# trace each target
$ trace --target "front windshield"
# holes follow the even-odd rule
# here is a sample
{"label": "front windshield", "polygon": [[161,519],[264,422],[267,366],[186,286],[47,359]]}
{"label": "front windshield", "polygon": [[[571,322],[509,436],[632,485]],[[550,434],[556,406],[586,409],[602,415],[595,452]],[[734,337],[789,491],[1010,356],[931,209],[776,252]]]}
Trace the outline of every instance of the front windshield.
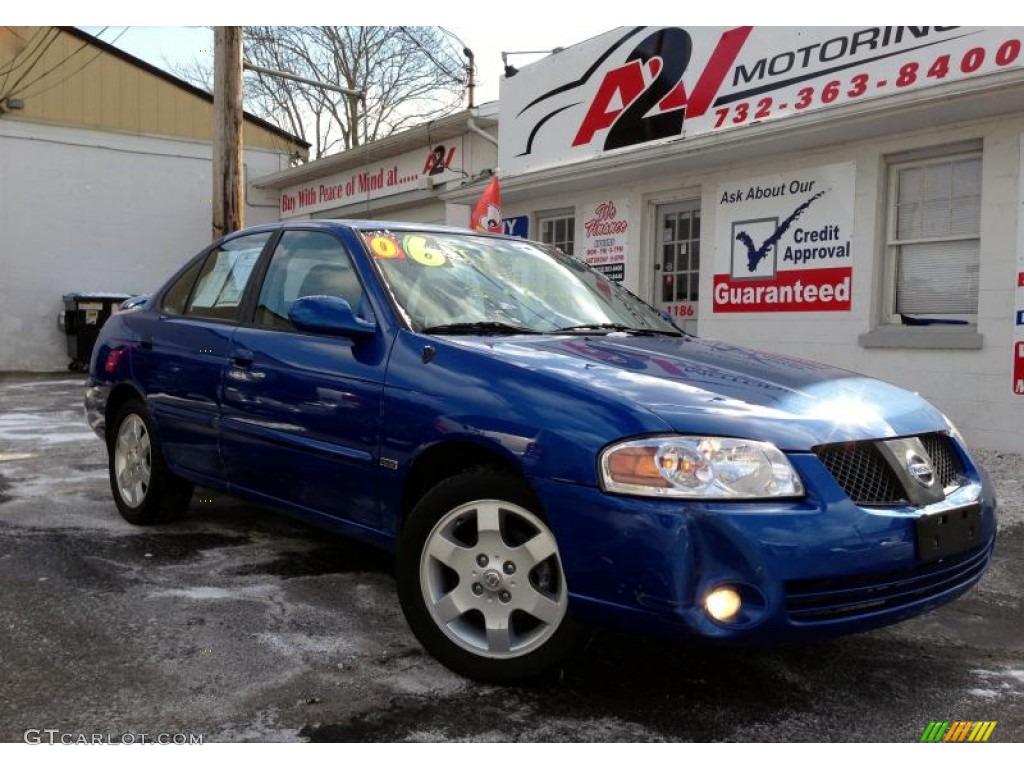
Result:
{"label": "front windshield", "polygon": [[585,331],[609,332],[626,331],[680,335],[678,330],[647,305],[582,262],[557,250],[526,241],[473,235],[426,232],[395,232],[378,230],[361,233],[368,250],[398,305],[408,318],[414,330],[426,332],[505,332],[541,333]]}

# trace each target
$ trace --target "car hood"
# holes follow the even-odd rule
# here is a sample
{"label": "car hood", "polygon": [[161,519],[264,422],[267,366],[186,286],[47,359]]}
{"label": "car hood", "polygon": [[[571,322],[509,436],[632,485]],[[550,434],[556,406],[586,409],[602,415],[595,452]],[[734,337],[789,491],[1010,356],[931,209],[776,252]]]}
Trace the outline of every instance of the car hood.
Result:
{"label": "car hood", "polygon": [[786,450],[806,450],[818,444],[909,435],[950,428],[943,415],[920,396],[889,384],[828,365],[691,337],[643,337],[620,334],[601,336],[466,338],[451,341],[559,381],[551,385],[578,387],[655,413],[676,432],[769,440]]}

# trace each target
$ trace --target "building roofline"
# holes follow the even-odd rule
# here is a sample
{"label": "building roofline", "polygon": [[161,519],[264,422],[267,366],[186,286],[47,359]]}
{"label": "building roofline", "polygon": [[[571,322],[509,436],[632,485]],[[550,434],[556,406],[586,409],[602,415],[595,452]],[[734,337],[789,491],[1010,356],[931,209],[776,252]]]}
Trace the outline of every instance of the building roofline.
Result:
{"label": "building roofline", "polygon": [[[213,102],[213,94],[182,79],[73,26],[59,26],[60,30],[94,46],[105,52],[153,75],[193,95],[211,103]],[[311,147],[310,143],[261,118],[244,111],[245,120],[307,150]]]}
{"label": "building roofline", "polygon": [[468,120],[473,119],[480,128],[492,129],[498,126],[496,102],[489,102],[479,107],[468,108],[390,135],[379,140],[302,164],[255,180],[254,185],[261,188],[279,189],[349,169],[363,166],[421,148],[429,144],[454,138],[469,131]]}

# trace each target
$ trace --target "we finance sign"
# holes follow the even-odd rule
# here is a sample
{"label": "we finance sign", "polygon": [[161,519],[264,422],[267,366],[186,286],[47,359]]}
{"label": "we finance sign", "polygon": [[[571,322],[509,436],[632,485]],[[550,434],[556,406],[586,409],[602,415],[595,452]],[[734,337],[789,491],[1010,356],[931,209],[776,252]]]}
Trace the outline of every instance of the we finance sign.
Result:
{"label": "we finance sign", "polygon": [[501,137],[500,166],[508,174],[646,144],[741,128],[756,123],[920,89],[1023,66],[1023,27],[986,28],[931,26],[800,28],[739,26],[729,28],[623,27],[551,55],[502,80],[500,102]]}
{"label": "we finance sign", "polygon": [[759,312],[813,312],[850,310],[852,301],[853,245],[852,235],[855,181],[855,164],[843,163],[760,177],[741,179],[719,185],[715,217],[715,267],[712,308],[715,313]]}

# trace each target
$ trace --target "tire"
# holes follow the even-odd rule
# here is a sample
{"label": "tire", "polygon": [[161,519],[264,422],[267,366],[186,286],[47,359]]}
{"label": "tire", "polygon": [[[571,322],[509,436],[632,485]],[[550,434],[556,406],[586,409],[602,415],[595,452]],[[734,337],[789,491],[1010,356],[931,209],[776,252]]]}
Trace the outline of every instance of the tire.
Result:
{"label": "tire", "polygon": [[542,517],[531,489],[521,480],[501,470],[478,468],[442,481],[424,495],[411,512],[400,536],[397,564],[399,598],[406,618],[416,637],[435,658],[458,674],[489,683],[523,682],[552,670],[572,651],[581,633],[568,611],[568,593],[555,538]]}
{"label": "tire", "polygon": [[108,470],[112,493],[120,514],[130,523],[140,525],[164,523],[182,517],[191,500],[193,485],[171,474],[164,461],[161,449],[149,415],[143,403],[133,399],[125,403],[117,413],[108,443]]}

